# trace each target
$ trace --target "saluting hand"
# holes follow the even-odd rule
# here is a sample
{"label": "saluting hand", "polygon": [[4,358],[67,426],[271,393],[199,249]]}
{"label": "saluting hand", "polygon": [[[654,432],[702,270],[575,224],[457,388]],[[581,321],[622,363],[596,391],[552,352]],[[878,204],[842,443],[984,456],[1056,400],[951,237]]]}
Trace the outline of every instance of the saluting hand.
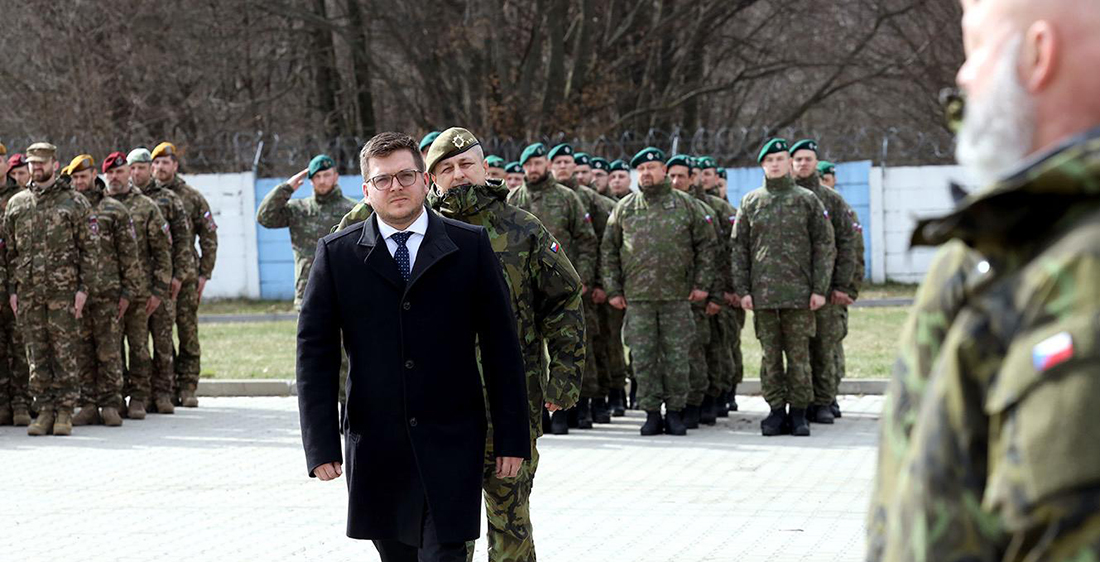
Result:
{"label": "saluting hand", "polygon": [[309,170],[307,168],[302,170],[296,174],[288,180],[288,184],[295,190],[296,190],[302,186],[307,175]]}

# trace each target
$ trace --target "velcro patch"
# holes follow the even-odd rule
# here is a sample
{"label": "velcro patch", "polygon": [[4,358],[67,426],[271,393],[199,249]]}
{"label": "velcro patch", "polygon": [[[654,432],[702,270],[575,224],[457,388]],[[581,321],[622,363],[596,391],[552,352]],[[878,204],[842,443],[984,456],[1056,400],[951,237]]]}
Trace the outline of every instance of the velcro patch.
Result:
{"label": "velcro patch", "polygon": [[1032,351],[1032,358],[1035,369],[1039,371],[1046,371],[1074,357],[1074,345],[1072,335],[1068,332],[1060,332],[1035,345]]}

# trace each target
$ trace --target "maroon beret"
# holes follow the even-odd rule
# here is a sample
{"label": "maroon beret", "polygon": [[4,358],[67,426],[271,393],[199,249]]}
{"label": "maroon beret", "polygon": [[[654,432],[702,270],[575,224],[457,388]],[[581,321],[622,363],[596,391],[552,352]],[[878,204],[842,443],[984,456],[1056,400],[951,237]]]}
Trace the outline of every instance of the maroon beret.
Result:
{"label": "maroon beret", "polygon": [[111,169],[122,166],[127,165],[127,158],[124,153],[118,151],[110,153],[103,162],[101,168],[103,173],[105,173]]}
{"label": "maroon beret", "polygon": [[28,164],[26,157],[23,153],[16,153],[11,155],[8,159],[8,163],[9,169],[17,168],[23,166],[27,166]]}

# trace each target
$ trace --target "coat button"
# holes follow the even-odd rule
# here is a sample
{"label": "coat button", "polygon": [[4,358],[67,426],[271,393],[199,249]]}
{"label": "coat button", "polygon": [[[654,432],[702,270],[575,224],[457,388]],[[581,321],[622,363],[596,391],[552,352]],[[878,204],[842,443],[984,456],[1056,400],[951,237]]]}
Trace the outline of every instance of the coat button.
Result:
{"label": "coat button", "polygon": [[418,422],[417,421],[415,417],[409,420],[409,423],[411,427],[416,427]]}
{"label": "coat button", "polygon": [[405,363],[405,368],[412,370],[414,366],[414,362],[411,360],[407,360]]}
{"label": "coat button", "polygon": [[412,305],[408,302],[404,302],[402,306],[403,310],[407,311],[410,310],[411,306]]}

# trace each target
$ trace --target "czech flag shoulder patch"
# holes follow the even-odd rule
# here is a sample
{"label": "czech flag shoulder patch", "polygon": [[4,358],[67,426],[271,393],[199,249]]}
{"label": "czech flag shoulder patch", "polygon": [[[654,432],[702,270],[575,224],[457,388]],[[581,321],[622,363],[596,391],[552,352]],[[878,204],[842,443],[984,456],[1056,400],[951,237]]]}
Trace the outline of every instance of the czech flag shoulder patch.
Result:
{"label": "czech flag shoulder patch", "polygon": [[1074,349],[1073,338],[1069,332],[1061,332],[1042,341],[1034,346],[1032,353],[1033,365],[1038,372],[1046,371],[1074,357]]}
{"label": "czech flag shoulder patch", "polygon": [[592,219],[590,213],[585,213],[583,221],[591,223],[592,221]]}
{"label": "czech flag shoulder patch", "polygon": [[550,244],[549,249],[553,252],[557,254],[560,248],[559,243],[555,241]]}
{"label": "czech flag shoulder patch", "polygon": [[713,220],[711,215],[705,215],[705,220],[708,224],[712,224]]}

